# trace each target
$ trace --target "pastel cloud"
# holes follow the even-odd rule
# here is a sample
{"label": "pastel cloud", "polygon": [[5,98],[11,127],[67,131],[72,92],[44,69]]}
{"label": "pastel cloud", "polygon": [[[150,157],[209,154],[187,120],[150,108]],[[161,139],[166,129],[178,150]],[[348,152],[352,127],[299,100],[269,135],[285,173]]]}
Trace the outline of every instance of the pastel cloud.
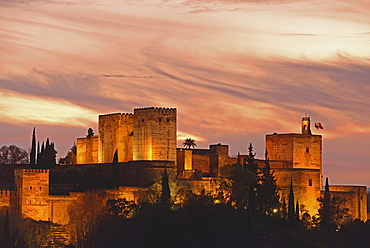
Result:
{"label": "pastel cloud", "polygon": [[[323,132],[328,152],[325,162],[331,165],[341,164],[343,148],[336,148],[335,141],[340,140],[349,142],[356,135],[356,142],[370,134],[368,123],[370,115],[368,78],[370,78],[368,6],[365,1],[358,1],[355,6],[348,1],[321,1],[319,5],[314,1],[110,1],[27,1],[0,1],[3,10],[0,14],[0,54],[2,59],[0,69],[0,104],[5,107],[0,110],[0,116],[7,120],[0,123],[11,131],[10,124],[24,133],[25,126],[29,125],[29,129],[41,123],[35,116],[42,118],[45,130],[68,130],[57,139],[65,139],[59,155],[64,154],[76,137],[76,129],[82,137],[90,125],[96,130],[96,115],[113,112],[131,112],[134,107],[157,106],[178,108],[179,147],[182,137],[191,137],[197,140],[199,147],[206,147],[210,143],[230,143],[232,153],[245,152],[249,142],[253,143],[259,156],[263,156],[264,134],[275,132],[300,132],[300,118],[310,110],[313,121],[321,121],[325,128]],[[369,156],[359,155],[362,165]],[[29,145],[29,136],[21,143]]]}

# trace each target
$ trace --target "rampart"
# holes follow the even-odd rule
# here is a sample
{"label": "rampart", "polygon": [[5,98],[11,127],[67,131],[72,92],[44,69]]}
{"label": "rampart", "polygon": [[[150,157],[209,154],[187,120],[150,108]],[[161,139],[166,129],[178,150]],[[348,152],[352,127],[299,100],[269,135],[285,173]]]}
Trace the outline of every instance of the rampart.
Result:
{"label": "rampart", "polygon": [[331,197],[336,196],[342,199],[345,199],[344,207],[349,209],[349,213],[352,219],[358,219],[362,221],[367,221],[367,191],[366,186],[346,186],[330,185],[329,188]]}

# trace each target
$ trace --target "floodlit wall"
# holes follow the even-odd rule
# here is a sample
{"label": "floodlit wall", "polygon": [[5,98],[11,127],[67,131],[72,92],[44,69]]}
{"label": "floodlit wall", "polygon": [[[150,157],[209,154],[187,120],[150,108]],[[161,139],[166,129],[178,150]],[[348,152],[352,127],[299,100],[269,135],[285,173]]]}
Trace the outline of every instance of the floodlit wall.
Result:
{"label": "floodlit wall", "polygon": [[176,118],[177,120],[177,112],[175,108],[156,108],[153,107],[149,108],[134,109],[134,135],[133,160],[157,160],[176,161],[176,151],[177,129]]}
{"label": "floodlit wall", "polygon": [[35,220],[49,221],[49,170],[43,169],[21,169],[19,170],[15,170],[14,172],[16,179],[17,201],[18,208],[18,212],[22,218],[31,218]]}
{"label": "floodlit wall", "polygon": [[367,197],[366,186],[348,186],[330,185],[329,188],[331,197],[332,196],[337,196],[341,198],[346,200],[346,202],[343,206],[349,209],[349,213],[353,219],[358,219],[362,221],[367,221]]}
{"label": "floodlit wall", "polygon": [[120,113],[114,113],[116,114],[99,115],[99,121],[98,125],[99,130],[98,161],[100,163],[110,163],[113,161],[113,157],[116,150],[118,150],[118,158],[119,162],[125,162],[133,160],[133,134],[134,136],[133,119],[134,119],[132,114]]}
{"label": "floodlit wall", "polygon": [[281,199],[281,201],[284,197],[286,203],[288,203],[290,188],[290,184],[292,180],[295,201],[298,200],[301,212],[301,213],[308,212],[312,216],[318,214],[319,204],[317,200],[320,196],[321,192],[321,177],[320,170],[316,169],[280,169],[271,169],[274,171],[274,175],[277,181],[276,181]]}
{"label": "floodlit wall", "polygon": [[96,134],[95,136],[83,138],[79,138],[78,137],[76,146],[77,148],[76,154],[77,164],[84,164],[97,163],[98,161],[98,137]]}

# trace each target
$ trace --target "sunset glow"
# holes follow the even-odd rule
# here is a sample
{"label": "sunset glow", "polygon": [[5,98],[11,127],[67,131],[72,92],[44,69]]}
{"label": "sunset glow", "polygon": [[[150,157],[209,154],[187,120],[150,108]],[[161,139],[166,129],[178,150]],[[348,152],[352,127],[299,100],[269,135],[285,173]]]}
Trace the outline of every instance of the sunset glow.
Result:
{"label": "sunset glow", "polygon": [[303,1],[269,0],[211,0],[207,1],[185,0],[104,1],[94,0],[62,1],[31,1],[0,1],[0,145],[15,144],[26,149],[30,147],[32,129],[35,125],[39,138],[50,137],[55,144],[59,157],[64,156],[77,137],[84,137],[89,126],[97,133],[97,118],[99,114],[130,112],[135,108],[154,106],[177,108],[178,118],[178,148],[186,137],[195,139],[199,149],[215,143],[229,144],[231,154],[246,153],[249,142],[253,144],[258,159],[264,157],[264,134],[269,133],[300,132],[301,117],[310,114],[312,130],[315,122],[321,122],[325,129],[312,131],[323,136],[323,158],[324,178],[328,176],[333,184],[357,184],[369,185],[370,93],[370,20],[368,16],[370,4],[367,0],[352,1],[346,0]]}

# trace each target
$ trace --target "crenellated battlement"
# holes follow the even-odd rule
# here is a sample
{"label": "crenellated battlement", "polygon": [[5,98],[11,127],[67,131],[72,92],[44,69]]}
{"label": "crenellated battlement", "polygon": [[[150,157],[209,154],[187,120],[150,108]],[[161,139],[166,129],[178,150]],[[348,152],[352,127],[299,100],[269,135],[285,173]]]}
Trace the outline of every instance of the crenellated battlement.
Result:
{"label": "crenellated battlement", "polygon": [[138,108],[134,109],[134,113],[147,113],[164,114],[176,114],[177,109],[175,108],[171,108],[153,107],[148,107],[146,108]]}
{"label": "crenellated battlement", "polygon": [[49,175],[49,170],[47,169],[16,169],[15,171],[14,169],[14,174],[17,175],[27,175],[38,174],[42,174]]}
{"label": "crenellated battlement", "polygon": [[8,196],[16,194],[15,193],[15,192],[9,189],[0,189],[0,196]]}
{"label": "crenellated battlement", "polygon": [[124,121],[133,119],[133,113],[112,113],[114,114],[99,115],[99,121],[115,121],[122,120]]}
{"label": "crenellated battlement", "polygon": [[49,174],[49,170],[47,169],[20,169],[22,170],[18,170],[24,173],[28,173],[26,174],[33,173],[42,173]]}

